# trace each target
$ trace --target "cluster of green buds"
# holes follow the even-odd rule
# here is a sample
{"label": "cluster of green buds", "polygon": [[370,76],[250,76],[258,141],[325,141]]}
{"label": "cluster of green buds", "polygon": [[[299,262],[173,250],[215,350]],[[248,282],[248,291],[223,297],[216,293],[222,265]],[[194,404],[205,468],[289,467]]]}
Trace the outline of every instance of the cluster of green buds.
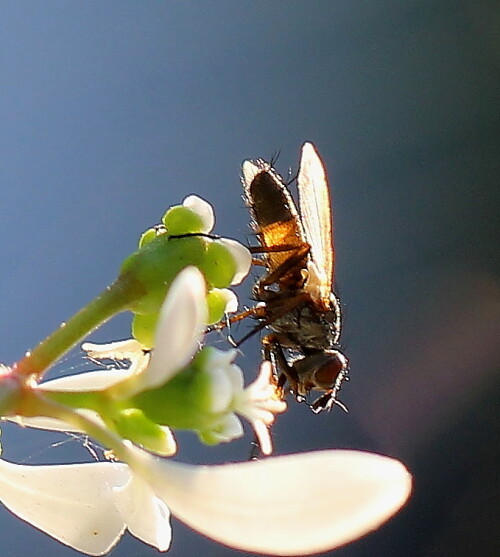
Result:
{"label": "cluster of green buds", "polygon": [[211,205],[196,196],[192,195],[184,200],[183,204],[170,208],[162,218],[162,224],[149,229],[141,237],[138,250],[125,260],[120,273],[124,277],[129,274],[145,288],[144,294],[128,308],[135,314],[132,328],[133,336],[145,347],[153,348],[155,331],[160,309],[169,286],[181,270],[189,265],[194,266],[203,274],[207,288],[206,299],[208,311],[206,318],[207,325],[219,322],[225,314],[236,311],[238,302],[235,295],[228,287],[240,283],[248,273],[251,261],[249,251],[233,239],[210,237],[214,222],[214,216]]}
{"label": "cluster of green buds", "polygon": [[[99,556],[111,550],[126,529],[141,540],[163,551],[169,548],[171,534],[169,521],[170,511],[187,524],[215,540],[240,549],[278,555],[295,555],[326,550],[351,541],[378,526],[400,508],[410,493],[411,478],[402,463],[383,456],[363,452],[334,450],[217,466],[191,466],[168,459],[176,452],[175,431],[192,430],[204,444],[213,445],[243,436],[242,418],[250,422],[264,455],[273,453],[269,427],[286,406],[277,390],[270,362],[263,362],[255,380],[246,387],[235,349],[224,351],[203,344],[206,327],[219,321],[226,313],[237,311],[237,298],[229,288],[247,276],[252,261],[248,249],[233,240],[210,236],[214,221],[212,206],[194,195],[166,212],[161,223],[143,234],[138,249],[123,262],[117,280],[16,364],[0,367],[0,417],[25,426],[55,430],[84,432],[113,453],[113,461],[49,466],[23,466],[0,459],[0,501],[15,514],[64,543],[84,553]],[[101,345],[84,343],[82,348],[92,360],[110,360],[116,363],[90,372],[44,381],[44,373],[57,359],[99,325],[124,310],[133,312],[132,338]],[[307,469],[307,490],[294,490],[295,478]]]}

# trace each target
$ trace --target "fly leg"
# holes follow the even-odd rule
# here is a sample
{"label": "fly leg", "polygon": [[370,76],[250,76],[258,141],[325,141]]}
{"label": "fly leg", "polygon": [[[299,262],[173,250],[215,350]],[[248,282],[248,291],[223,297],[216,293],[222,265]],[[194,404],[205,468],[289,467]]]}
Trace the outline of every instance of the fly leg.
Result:
{"label": "fly leg", "polygon": [[[271,272],[261,278],[255,288],[257,298],[263,301],[267,298],[273,297],[275,293],[266,291],[266,287],[279,282],[279,279],[295,268],[306,257],[310,250],[309,244],[303,244],[298,246],[284,244],[286,245],[263,247],[258,247],[250,248],[251,253],[268,253],[288,251],[293,251],[292,255]],[[301,293],[293,298],[285,304],[283,304],[283,308],[270,316],[265,305],[259,304],[236,315],[227,318],[214,325],[207,327],[206,332],[219,331],[248,317],[251,317],[262,321],[239,341],[233,344],[237,347],[246,340],[270,324],[275,320],[303,302],[308,297]],[[254,259],[252,264],[266,266],[266,262]]]}
{"label": "fly leg", "polygon": [[336,398],[337,392],[339,392],[335,389],[330,389],[327,391],[313,402],[310,406],[311,410],[316,414],[317,414],[324,410],[330,411],[334,405],[336,405],[343,409],[345,412],[349,412],[346,406]]}
{"label": "fly leg", "polygon": [[288,251],[292,252],[289,257],[288,257],[266,275],[261,278],[258,283],[258,290],[263,291],[264,287],[277,283],[291,271],[295,269],[302,270],[304,259],[310,251],[310,245],[305,243],[300,245],[288,245],[268,246],[255,249],[260,251],[252,251],[255,253],[279,253]]}
{"label": "fly leg", "polygon": [[[263,319],[266,314],[264,306],[260,305],[256,305],[243,311],[236,315],[230,317],[228,316],[221,321],[215,324],[211,325],[206,328],[205,333],[209,333],[215,331],[220,331],[225,328],[229,328],[232,324],[237,323],[245,318],[250,317],[257,319]],[[259,331],[264,326],[252,332],[245,339]],[[236,345],[240,345],[241,341],[236,344]]]}
{"label": "fly leg", "polygon": [[300,377],[292,366],[288,363],[282,347],[279,341],[278,335],[274,334],[270,334],[262,338],[263,351],[264,359],[269,360],[272,366],[273,372],[276,378],[278,391],[283,399],[285,395],[285,386],[288,382],[289,389],[294,395],[299,403],[304,401],[304,397],[299,394],[298,391]]}

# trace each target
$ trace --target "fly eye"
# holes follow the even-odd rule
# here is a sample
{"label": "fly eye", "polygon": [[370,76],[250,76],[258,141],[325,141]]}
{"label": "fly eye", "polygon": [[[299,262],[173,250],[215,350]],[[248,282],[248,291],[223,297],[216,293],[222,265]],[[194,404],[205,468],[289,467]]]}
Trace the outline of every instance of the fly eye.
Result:
{"label": "fly eye", "polygon": [[333,388],[339,376],[345,374],[347,371],[347,358],[339,352],[332,352],[324,364],[319,367],[315,373],[314,378],[317,386],[326,390]]}

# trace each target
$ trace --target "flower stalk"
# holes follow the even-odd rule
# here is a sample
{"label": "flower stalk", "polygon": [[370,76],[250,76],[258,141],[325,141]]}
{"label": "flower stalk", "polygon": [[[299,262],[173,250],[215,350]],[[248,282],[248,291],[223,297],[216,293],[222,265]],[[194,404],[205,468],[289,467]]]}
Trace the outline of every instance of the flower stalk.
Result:
{"label": "flower stalk", "polygon": [[128,309],[133,302],[144,294],[140,284],[135,281],[132,276],[120,276],[113,284],[108,287],[98,296],[42,341],[32,350],[26,353],[24,357],[13,365],[12,369],[18,376],[39,379],[47,369],[76,344],[96,328],[117,314]]}

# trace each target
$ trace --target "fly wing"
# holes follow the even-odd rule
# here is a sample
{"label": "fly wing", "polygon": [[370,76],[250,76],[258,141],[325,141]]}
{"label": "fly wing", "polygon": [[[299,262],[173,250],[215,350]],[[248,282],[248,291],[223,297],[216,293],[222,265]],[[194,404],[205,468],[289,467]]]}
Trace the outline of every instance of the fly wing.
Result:
{"label": "fly wing", "polygon": [[324,166],[314,146],[308,142],[303,145],[298,178],[299,206],[306,240],[311,246],[310,254],[312,259],[309,271],[309,277],[306,285],[313,297],[328,304],[332,289],[334,266],[334,253],[330,196],[326,173]]}

